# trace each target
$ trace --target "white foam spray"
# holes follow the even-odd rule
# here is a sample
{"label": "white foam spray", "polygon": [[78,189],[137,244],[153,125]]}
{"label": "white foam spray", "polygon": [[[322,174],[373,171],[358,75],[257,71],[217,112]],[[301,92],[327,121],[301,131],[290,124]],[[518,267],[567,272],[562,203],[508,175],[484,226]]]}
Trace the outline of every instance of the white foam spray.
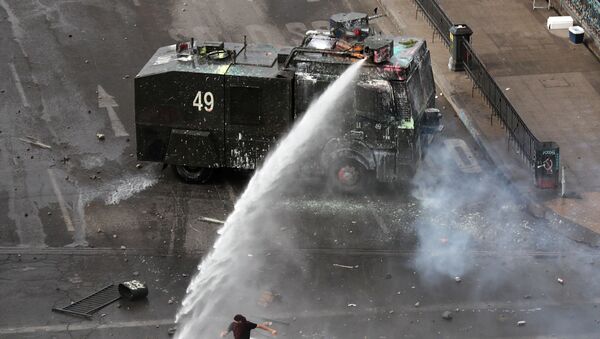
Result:
{"label": "white foam spray", "polygon": [[310,106],[302,118],[266,159],[262,168],[257,170],[220,231],[221,236],[216,240],[213,251],[209,253],[199,266],[199,272],[192,280],[187,290],[187,294],[176,317],[178,325],[177,338],[193,338],[214,336],[214,319],[232,318],[230,311],[243,309],[248,300],[242,300],[235,293],[247,285],[248,274],[258,275],[257,271],[261,269],[259,260],[249,261],[250,251],[261,248],[258,244],[264,238],[269,236],[267,229],[271,222],[262,217],[269,212],[273,201],[278,198],[276,192],[286,187],[290,180],[285,174],[307,153],[317,146],[327,126],[333,123],[332,118],[339,107],[344,94],[353,82],[365,60],[361,60],[350,67],[314,102]]}

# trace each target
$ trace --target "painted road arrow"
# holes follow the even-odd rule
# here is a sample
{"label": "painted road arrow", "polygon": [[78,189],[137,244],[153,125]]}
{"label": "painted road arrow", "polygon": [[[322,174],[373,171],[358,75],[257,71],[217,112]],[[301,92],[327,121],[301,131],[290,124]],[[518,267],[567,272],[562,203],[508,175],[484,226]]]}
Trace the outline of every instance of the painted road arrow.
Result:
{"label": "painted road arrow", "polygon": [[118,116],[113,108],[119,106],[112,96],[107,93],[102,86],[98,85],[98,108],[106,108],[112,128],[114,132],[115,136],[120,137],[129,136]]}

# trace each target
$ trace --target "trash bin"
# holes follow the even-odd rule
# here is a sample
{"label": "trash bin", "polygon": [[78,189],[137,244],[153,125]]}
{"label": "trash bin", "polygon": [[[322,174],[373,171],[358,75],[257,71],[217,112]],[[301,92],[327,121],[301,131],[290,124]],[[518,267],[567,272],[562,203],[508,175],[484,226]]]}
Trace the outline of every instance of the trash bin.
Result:
{"label": "trash bin", "polygon": [[119,294],[124,298],[130,300],[134,300],[143,298],[148,295],[148,290],[147,285],[137,280],[130,280],[132,281],[127,281],[119,284],[118,287]]}
{"label": "trash bin", "polygon": [[542,142],[536,150],[535,174],[536,186],[542,189],[554,189],[558,187],[559,181],[559,163],[560,159],[559,154],[559,146],[554,142]]}
{"label": "trash bin", "polygon": [[584,31],[582,27],[578,26],[571,26],[569,29],[569,38],[572,43],[576,44],[580,44],[583,42],[584,38]]}
{"label": "trash bin", "polygon": [[457,24],[452,26],[449,30],[450,46],[450,57],[448,66],[450,70],[455,71],[463,71],[464,69],[463,62],[466,58],[466,51],[463,46],[463,42],[470,42],[471,36],[473,32],[467,25],[463,24]]}

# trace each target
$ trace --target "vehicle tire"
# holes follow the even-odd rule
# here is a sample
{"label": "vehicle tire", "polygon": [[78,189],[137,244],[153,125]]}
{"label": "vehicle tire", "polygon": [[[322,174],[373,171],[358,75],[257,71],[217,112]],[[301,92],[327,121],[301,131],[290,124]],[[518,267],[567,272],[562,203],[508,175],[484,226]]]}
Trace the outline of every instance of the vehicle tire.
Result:
{"label": "vehicle tire", "polygon": [[328,170],[328,179],[334,190],[344,193],[354,194],[363,192],[371,180],[372,174],[365,166],[355,159],[349,158],[341,158],[334,161]]}
{"label": "vehicle tire", "polygon": [[205,183],[209,181],[213,173],[213,169],[204,167],[195,167],[179,165],[175,165],[174,168],[177,175],[185,182],[190,183],[201,184]]}

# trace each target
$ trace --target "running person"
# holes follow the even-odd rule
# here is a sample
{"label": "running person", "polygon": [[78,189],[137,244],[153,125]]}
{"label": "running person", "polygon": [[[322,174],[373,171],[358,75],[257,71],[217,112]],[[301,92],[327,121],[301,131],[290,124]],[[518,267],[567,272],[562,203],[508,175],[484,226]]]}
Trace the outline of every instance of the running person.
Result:
{"label": "running person", "polygon": [[220,335],[221,337],[225,337],[228,333],[233,332],[235,339],[250,339],[250,333],[252,329],[258,328],[270,332],[273,336],[277,335],[277,331],[267,326],[268,323],[258,324],[248,321],[242,314],[237,314],[234,318],[234,322],[231,323],[226,331],[222,331]]}

